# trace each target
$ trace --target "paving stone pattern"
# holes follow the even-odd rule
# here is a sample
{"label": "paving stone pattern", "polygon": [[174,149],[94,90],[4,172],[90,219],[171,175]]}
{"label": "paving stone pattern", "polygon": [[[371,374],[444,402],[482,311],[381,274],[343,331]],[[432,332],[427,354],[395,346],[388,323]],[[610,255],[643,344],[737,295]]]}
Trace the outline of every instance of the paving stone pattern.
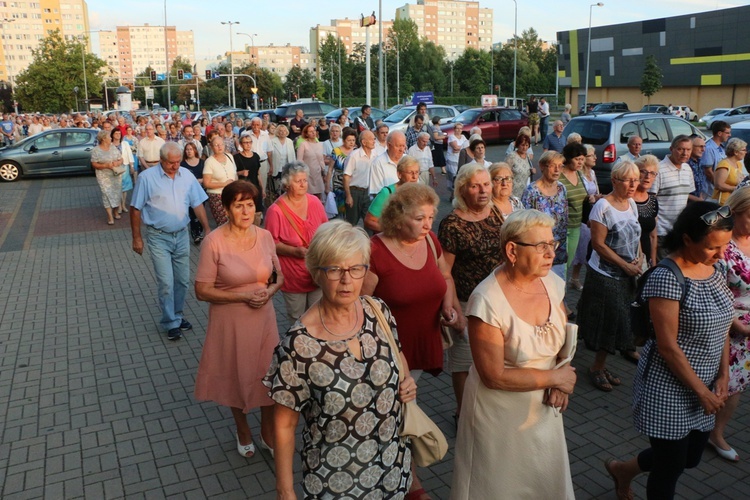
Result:
{"label": "paving stone pattern", "polygon": [[[212,403],[197,403],[193,397],[193,387],[207,322],[207,306],[189,293],[185,314],[195,327],[178,342],[169,342],[159,328],[153,271],[148,257],[132,253],[128,217],[108,227],[94,177],[71,177],[0,184],[0,456],[0,498],[234,498],[275,499],[274,465],[269,455],[259,452],[250,460],[236,454],[231,412]],[[615,356],[610,367],[623,377],[623,385],[611,393],[597,392],[583,375],[594,357],[581,346],[574,362],[580,377],[564,419],[577,498],[614,498],[612,482],[601,465],[608,456],[629,457],[647,445],[647,440],[633,429],[630,416],[631,383],[634,367]],[[721,461],[711,449],[706,451],[702,465],[684,474],[678,489],[678,498],[745,498],[750,481],[749,404],[745,397],[728,432],[728,439],[746,460],[735,465]],[[426,488],[436,500],[449,498],[455,435],[452,417],[456,407],[448,374],[421,377],[419,401],[444,431],[452,448],[443,462],[418,472]],[[18,214],[28,193],[42,188],[33,214]],[[282,332],[288,328],[280,295],[273,299]],[[645,498],[645,476],[634,485],[637,498]],[[250,415],[253,432],[259,432],[259,412]],[[194,275],[199,250],[194,247],[190,257]],[[437,223],[451,208],[443,201]],[[578,294],[570,292],[567,302],[574,308]],[[298,457],[294,463],[299,484],[301,467]],[[26,226],[9,228],[13,221],[25,221]]]}

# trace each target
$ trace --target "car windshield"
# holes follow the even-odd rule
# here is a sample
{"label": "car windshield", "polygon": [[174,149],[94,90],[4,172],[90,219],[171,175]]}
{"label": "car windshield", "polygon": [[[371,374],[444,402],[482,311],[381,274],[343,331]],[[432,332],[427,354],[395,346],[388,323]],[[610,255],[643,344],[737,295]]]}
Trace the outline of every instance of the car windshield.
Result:
{"label": "car windshield", "polygon": [[606,143],[610,135],[611,125],[610,121],[582,119],[577,120],[573,119],[566,127],[563,134],[567,136],[574,132],[581,134],[583,144],[600,145]]}
{"label": "car windshield", "polygon": [[397,111],[389,116],[383,121],[393,123],[397,123],[404,120],[406,118],[413,112],[415,108],[402,108]]}
{"label": "car windshield", "polygon": [[750,129],[745,128],[741,129],[737,128],[738,127],[733,127],[731,131],[731,138],[737,138],[750,144]]}
{"label": "car windshield", "polygon": [[478,116],[482,113],[482,110],[472,109],[474,110],[467,110],[463,112],[457,116],[451,121],[454,123],[458,122],[466,124],[474,122]]}

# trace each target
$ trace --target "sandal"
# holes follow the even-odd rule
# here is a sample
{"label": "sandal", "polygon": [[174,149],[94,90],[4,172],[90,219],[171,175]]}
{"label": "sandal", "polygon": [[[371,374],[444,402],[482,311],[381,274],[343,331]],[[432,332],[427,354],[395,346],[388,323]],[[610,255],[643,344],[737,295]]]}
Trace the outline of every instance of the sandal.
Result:
{"label": "sandal", "polygon": [[613,386],[617,386],[621,385],[621,381],[618,376],[612,373],[607,369],[606,368],[602,370],[608,382]]}
{"label": "sandal", "polygon": [[236,438],[237,451],[242,457],[249,458],[253,457],[255,453],[255,447],[252,441],[246,445],[241,445],[238,434],[235,434]]}
{"label": "sandal", "polygon": [[589,370],[588,374],[590,380],[594,387],[602,391],[607,392],[611,392],[613,388],[607,378],[604,370],[597,370],[593,371]]}
{"label": "sandal", "polygon": [[617,476],[613,472],[611,468],[613,462],[616,460],[612,458],[609,458],[604,461],[604,466],[607,472],[613,480],[615,486],[615,490],[616,496],[618,500],[634,500],[634,495],[632,489],[630,489],[624,494],[619,491],[620,489],[619,482]]}
{"label": "sandal", "polygon": [[430,500],[431,498],[424,489],[425,488],[422,488],[409,492],[404,496],[404,500]]}

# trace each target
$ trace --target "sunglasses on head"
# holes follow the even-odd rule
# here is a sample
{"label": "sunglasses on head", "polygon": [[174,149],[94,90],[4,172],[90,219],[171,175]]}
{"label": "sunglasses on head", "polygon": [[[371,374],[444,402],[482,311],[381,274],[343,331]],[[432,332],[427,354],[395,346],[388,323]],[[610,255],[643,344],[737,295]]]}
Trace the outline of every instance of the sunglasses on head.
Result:
{"label": "sunglasses on head", "polygon": [[700,218],[706,225],[711,226],[715,225],[720,219],[728,219],[731,215],[731,209],[727,204],[715,210],[703,214]]}

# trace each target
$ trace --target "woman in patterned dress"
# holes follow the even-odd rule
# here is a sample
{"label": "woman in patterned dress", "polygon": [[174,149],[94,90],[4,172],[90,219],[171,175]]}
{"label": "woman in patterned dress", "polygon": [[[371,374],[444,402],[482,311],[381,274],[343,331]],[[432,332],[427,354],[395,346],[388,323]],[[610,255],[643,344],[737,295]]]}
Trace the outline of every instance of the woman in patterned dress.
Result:
{"label": "woman in patterned dress", "polygon": [[568,210],[566,188],[559,180],[561,174],[564,159],[563,155],[554,151],[547,151],[540,157],[539,164],[542,175],[538,180],[529,184],[524,191],[521,200],[524,207],[538,210],[551,216],[556,221],[552,232],[555,238],[560,244],[556,250],[552,271],[565,280],[565,265],[567,261],[567,232]]}
{"label": "woman in patterned dress", "polygon": [[634,476],[648,471],[647,499],[673,499],[677,482],[684,469],[698,466],[715,421],[715,416],[724,406],[727,398],[729,378],[728,355],[729,349],[728,332],[734,316],[732,296],[719,263],[732,236],[733,218],[729,209],[710,202],[696,202],[688,205],[678,217],[665,242],[669,255],[684,276],[684,286],[669,268],[657,267],[648,278],[642,294],[647,298],[656,336],[646,342],[640,359],[633,389],[633,418],[636,429],[649,437],[651,447],[626,462],[608,459],[604,466],[613,478],[618,499],[632,499],[634,494],[630,486]]}
{"label": "woman in patterned dress", "polygon": [[98,144],[92,151],[91,160],[102,195],[102,202],[108,217],[107,224],[114,225],[114,219],[121,219],[120,210],[122,199],[122,169],[123,160],[121,152],[112,145],[110,131],[103,130],[97,133]]}
{"label": "woman in patterned dress", "polygon": [[[453,205],[455,209],[442,220],[439,227],[438,238],[443,251],[443,256],[451,271],[461,309],[465,313],[468,300],[475,287],[501,262],[500,229],[503,222],[498,210],[493,210],[492,195],[492,184],[488,170],[480,163],[463,165],[455,181]],[[447,352],[445,370],[451,374],[456,404],[454,419],[457,423],[460,416],[464,387],[472,362],[472,355],[467,331],[463,330],[462,334],[454,336],[454,344]]]}
{"label": "woman in patterned dress", "polygon": [[580,335],[584,339],[588,348],[596,352],[595,359],[587,374],[597,389],[608,392],[621,383],[620,379],[606,368],[606,357],[617,349],[623,352],[634,349],[632,333],[630,326],[630,305],[635,297],[635,278],[642,273],[642,254],[640,248],[641,229],[638,220],[638,211],[633,196],[640,178],[640,172],[633,162],[623,161],[615,166],[611,173],[613,191],[599,200],[590,213],[591,239],[594,251],[588,262],[585,282],[578,306]]}
{"label": "woman in patterned dress", "polygon": [[729,357],[729,386],[727,404],[716,416],[716,423],[709,442],[721,458],[734,462],[739,461],[739,455],[725,440],[724,431],[739,403],[740,395],[750,384],[750,188],[744,188],[734,192],[727,200],[727,205],[731,208],[735,223],[732,234],[732,238],[724,254],[728,285],[733,294],[735,315],[730,332]]}
{"label": "woman in patterned dress", "polygon": [[[322,224],[313,238],[306,259],[306,267],[322,290],[322,297],[293,325],[277,348],[264,383],[270,388],[270,396],[275,402],[275,454],[277,499],[294,499],[293,476],[293,458],[295,447],[295,432],[300,414],[304,417],[302,460],[304,498],[326,499],[345,498],[404,498],[411,484],[409,441],[398,435],[403,415],[401,404],[416,399],[416,383],[408,373],[408,366],[402,354],[392,352],[386,336],[367,300],[360,293],[370,256],[370,241],[365,232],[341,219]],[[383,312],[396,336],[396,324],[387,306],[378,299],[374,299]],[[401,383],[393,356],[400,355],[406,375]]]}

